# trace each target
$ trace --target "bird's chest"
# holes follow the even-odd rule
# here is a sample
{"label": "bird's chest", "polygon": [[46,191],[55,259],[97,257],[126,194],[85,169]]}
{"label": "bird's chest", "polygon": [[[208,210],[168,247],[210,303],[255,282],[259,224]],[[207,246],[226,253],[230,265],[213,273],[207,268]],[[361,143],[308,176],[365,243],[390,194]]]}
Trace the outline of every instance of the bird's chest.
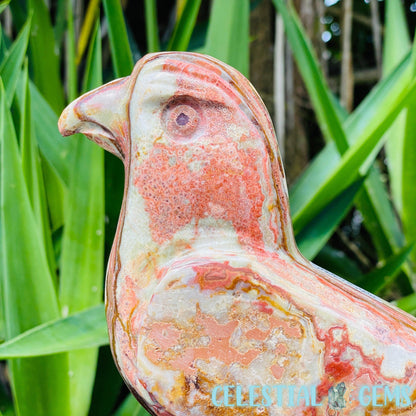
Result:
{"label": "bird's chest", "polygon": [[309,317],[297,310],[283,291],[279,291],[247,267],[233,267],[227,262],[206,262],[172,269],[163,277],[154,291],[143,315],[137,334],[136,364],[140,371],[140,378],[153,399],[164,407],[206,409],[212,407],[212,391],[219,385],[233,385],[248,386],[254,384],[264,385],[287,384],[311,384],[319,382],[321,346],[315,335]]}

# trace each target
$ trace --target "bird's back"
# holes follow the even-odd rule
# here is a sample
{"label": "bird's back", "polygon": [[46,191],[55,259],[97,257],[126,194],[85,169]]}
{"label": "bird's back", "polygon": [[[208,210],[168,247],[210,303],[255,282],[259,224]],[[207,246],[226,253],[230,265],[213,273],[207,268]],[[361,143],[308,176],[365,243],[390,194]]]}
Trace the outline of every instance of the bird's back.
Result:
{"label": "bird's back", "polygon": [[[237,415],[250,414],[273,415],[326,415],[337,410],[343,410],[345,415],[363,415],[368,391],[360,392],[363,387],[377,385],[387,386],[393,393],[396,385],[416,386],[415,358],[416,354],[414,327],[402,335],[402,343],[397,341],[398,334],[386,319],[381,321],[371,309],[363,309],[365,324],[359,323],[349,312],[348,307],[357,311],[359,299],[350,299],[330,285],[320,284],[309,276],[304,265],[291,262],[279,255],[266,255],[261,262],[254,256],[241,256],[228,253],[212,257],[190,256],[178,260],[159,271],[158,283],[136,322],[135,357],[135,377],[147,393],[156,415]],[[412,406],[396,406],[394,396],[383,408],[373,410],[373,414],[412,414]],[[305,296],[296,278],[304,279],[306,291],[309,279],[323,295],[333,292],[331,297]],[[347,391],[331,405],[327,399],[334,401],[334,387],[344,382]],[[394,335],[396,339],[395,347],[388,346],[388,338]],[[400,368],[389,369],[389,362],[396,362]],[[382,328],[376,326],[383,321],[386,326]],[[296,292],[291,290],[292,285],[298,285]],[[379,395],[379,403],[385,399]]]}

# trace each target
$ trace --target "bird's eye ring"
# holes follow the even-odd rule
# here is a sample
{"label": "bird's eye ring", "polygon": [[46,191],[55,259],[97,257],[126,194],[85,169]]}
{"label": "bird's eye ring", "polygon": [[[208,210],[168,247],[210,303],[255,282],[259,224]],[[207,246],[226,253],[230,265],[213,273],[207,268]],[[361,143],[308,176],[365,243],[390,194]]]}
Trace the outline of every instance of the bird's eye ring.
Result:
{"label": "bird's eye ring", "polygon": [[197,130],[200,124],[200,116],[198,107],[194,105],[186,103],[177,103],[172,105],[167,106],[164,116],[165,122],[165,127],[170,137],[175,140],[180,140],[189,139]]}

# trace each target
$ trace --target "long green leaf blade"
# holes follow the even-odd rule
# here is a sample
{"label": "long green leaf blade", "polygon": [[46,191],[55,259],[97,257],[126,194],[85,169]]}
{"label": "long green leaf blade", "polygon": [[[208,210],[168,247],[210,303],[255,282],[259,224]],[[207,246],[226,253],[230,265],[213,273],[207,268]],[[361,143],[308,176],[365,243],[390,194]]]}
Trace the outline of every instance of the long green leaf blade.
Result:
{"label": "long green leaf blade", "polygon": [[76,99],[78,95],[77,90],[78,84],[77,73],[76,56],[75,35],[74,28],[73,5],[72,1],[67,1],[66,14],[67,26],[68,24],[66,35],[66,59],[67,89],[68,101],[71,102]]}
{"label": "long green leaf blade", "polygon": [[105,14],[108,24],[112,61],[115,75],[117,78],[130,75],[133,67],[133,59],[128,40],[126,26],[120,1],[116,0],[103,0]]}
{"label": "long green leaf blade", "polygon": [[[394,93],[401,81],[409,82],[409,79],[403,76],[402,72],[396,70],[396,75],[390,81],[379,84],[365,101],[348,119],[345,110],[340,109],[336,100],[333,96],[319,68],[318,62],[305,33],[293,8],[287,6],[280,0],[276,0],[275,3],[281,12],[286,29],[287,36],[292,48],[294,55],[315,109],[324,136],[328,135],[327,140],[332,138],[328,132],[332,131],[340,155],[356,140],[360,131],[365,128],[372,114],[381,114],[386,106],[381,100],[385,97],[385,103],[390,103],[394,98]],[[357,204],[362,212],[364,219],[364,223],[371,235],[380,257],[384,258],[392,254],[399,241],[403,240],[398,222],[394,215],[389,196],[382,184],[379,173],[372,168],[364,186],[364,190],[357,199]],[[298,195],[305,200],[315,191],[316,187],[304,189],[302,194],[294,192],[294,199],[292,203],[295,207],[299,204]],[[315,177],[325,177],[330,171],[330,167],[324,165],[318,175],[314,171]],[[373,154],[368,160],[367,164],[360,169],[363,174],[367,171],[369,162],[375,158]],[[312,171],[306,171],[305,176],[310,178]],[[381,144],[372,151],[377,154]],[[306,179],[302,178],[300,183],[306,184]],[[335,162],[336,158],[332,155],[330,161]],[[395,88],[388,84],[397,83]],[[402,69],[407,67],[407,62]]]}
{"label": "long green leaf blade", "polygon": [[[386,0],[385,29],[383,55],[383,75],[386,76],[391,73],[397,64],[404,58],[411,48],[411,44],[407,27],[407,22],[401,0]],[[406,114],[404,111],[394,123],[390,130],[386,133],[389,137],[385,145],[387,163],[391,184],[392,196],[396,207],[401,214],[402,210],[402,178],[403,166],[402,162],[403,152],[403,143],[405,132]]]}
{"label": "long green leaf blade", "polygon": [[381,173],[375,163],[369,171],[368,177],[364,184],[364,189],[357,199],[356,203],[357,207],[363,215],[365,227],[370,234],[380,259],[385,259],[393,254],[396,248],[404,246],[404,237],[399,224],[391,202],[388,196],[388,191],[385,184],[381,181]]}
{"label": "long green leaf blade", "polygon": [[[62,244],[60,286],[60,299],[63,314],[78,312],[91,306],[96,305],[102,301],[102,294],[104,271],[104,161],[103,150],[82,136],[78,135],[75,140],[73,165],[66,202],[67,206]],[[69,353],[69,363],[72,376],[70,381],[71,397],[71,413],[78,415],[86,415],[89,409],[95,376],[98,353],[98,349],[94,348]],[[84,85],[87,90],[95,88],[102,84],[101,61],[100,26],[96,24],[88,57]]]}
{"label": "long green leaf blade", "polygon": [[46,99],[57,114],[61,112],[64,106],[64,97],[62,83],[60,76],[60,65],[55,42],[54,33],[50,18],[49,11],[44,0],[28,0],[28,4],[29,10],[33,13],[31,34],[29,48],[34,81]]}
{"label": "long green leaf blade", "polygon": [[30,81],[30,91],[32,102],[32,107],[34,124],[37,142],[43,157],[43,167],[45,182],[45,186],[47,193],[47,197],[53,232],[62,226],[64,221],[64,199],[69,181],[70,171],[70,159],[72,143],[71,141],[62,137],[59,132],[57,124],[58,118],[56,114],[34,84]]}
{"label": "long green leaf blade", "polygon": [[129,394],[117,411],[112,415],[115,416],[146,416],[150,414],[140,405],[132,394]]}
{"label": "long green leaf blade", "polygon": [[[12,120],[6,104],[3,85],[0,81],[0,127],[1,149],[1,187],[2,259],[2,301],[4,308],[7,339],[12,338],[29,329],[44,322],[59,317],[59,312],[56,294],[39,231],[38,225],[34,217],[21,168],[21,162]],[[20,359],[8,361],[16,413],[21,416],[65,415],[68,407],[67,360],[66,355],[57,355],[46,358]],[[57,374],[64,375],[57,378]]]}
{"label": "long green leaf blade", "polygon": [[292,7],[286,6],[283,0],[272,0],[275,6],[282,16],[285,27],[286,33],[299,69],[306,84],[309,88],[309,95],[313,103],[322,132],[327,142],[334,141],[340,153],[344,153],[348,147],[347,137],[333,102],[329,88],[319,67],[317,58],[313,55],[313,49],[310,43],[304,34],[297,16]]}
{"label": "long green leaf blade", "polygon": [[46,159],[58,176],[62,183],[66,185],[69,183],[70,172],[70,166],[71,144],[70,140],[63,138],[59,132],[57,125],[58,121],[58,117],[46,100],[41,94],[36,86],[30,82],[30,92],[33,104],[33,118],[39,146],[42,153]]}
{"label": "long green leaf blade", "polygon": [[203,48],[203,52],[219,59],[234,67],[247,77],[249,72],[249,0],[227,0],[226,2],[219,0],[214,0],[212,5],[205,48]]}
{"label": "long green leaf blade", "polygon": [[[384,107],[378,109],[382,114],[368,113],[363,110],[347,119],[347,133],[356,135],[356,140],[343,156],[339,165],[325,180],[318,189],[309,190],[308,195],[303,197],[303,203],[298,205],[297,210],[293,214],[294,228],[301,227],[298,231],[330,200],[352,182],[358,173],[365,174],[382,143],[382,136],[406,104],[408,99],[414,91],[415,85],[409,73],[409,68],[405,67],[406,71],[399,79],[399,85],[392,95],[390,104],[386,102],[386,97],[380,97],[380,102],[374,97],[378,97],[379,90],[369,98],[372,112],[376,108],[375,102]],[[350,178],[346,182],[345,178]],[[395,73],[392,77],[398,75]]]}
{"label": "long green leaf blade", "polygon": [[104,305],[100,304],[75,314],[37,326],[0,345],[0,359],[6,359],[24,357],[31,357],[47,355],[105,345],[108,344],[108,338],[107,327],[105,317]]}
{"label": "long green leaf blade", "polygon": [[405,247],[385,261],[383,266],[363,276],[358,280],[355,283],[366,290],[377,295],[386,287],[393,282],[407,259],[410,252],[412,251],[414,244]]}
{"label": "long green leaf blade", "polygon": [[402,298],[395,302],[393,303],[397,306],[405,311],[414,315],[416,314],[416,293],[413,293],[409,295]]}
{"label": "long green leaf blade", "polygon": [[9,106],[11,105],[16,87],[21,68],[24,60],[29,39],[31,21],[29,19],[23,27],[18,36],[0,66],[0,76],[2,77]]}
{"label": "long green leaf blade", "polygon": [[332,201],[298,234],[296,239],[299,249],[304,256],[309,259],[313,259],[318,253],[329,239],[339,224],[353,205],[354,198],[363,183],[364,179],[360,179],[345,190]]}
{"label": "long green leaf blade", "polygon": [[34,131],[31,100],[29,85],[28,69],[26,64],[25,69],[21,78],[19,88],[21,92],[18,96],[18,101],[20,101],[21,118],[20,137],[22,160],[22,168],[24,175],[32,208],[36,218],[37,218],[51,274],[54,279],[56,271],[56,265],[51,233],[44,181],[40,157]]}
{"label": "long green leaf blade", "polygon": [[[416,110],[416,94],[414,93],[407,107],[406,121],[403,140],[402,171],[402,218],[404,234],[407,242],[410,243],[415,240],[416,232],[416,194],[415,190],[416,178],[416,142],[415,138],[416,124],[416,120],[415,116]],[[411,261],[416,265],[416,249],[411,252]],[[412,279],[413,286],[416,291],[416,278],[413,273]]]}
{"label": "long green leaf blade", "polygon": [[197,18],[201,3],[201,0],[187,0],[183,11],[179,19],[176,24],[173,34],[169,42],[167,49],[175,51],[186,51],[188,47],[191,36],[196,23]]}
{"label": "long green leaf blade", "polygon": [[2,13],[8,6],[10,2],[10,0],[7,0],[3,1],[0,5],[0,13]]}
{"label": "long green leaf blade", "polygon": [[146,29],[147,45],[148,53],[159,52],[160,50],[157,19],[157,15],[156,0],[145,0],[145,11]]}

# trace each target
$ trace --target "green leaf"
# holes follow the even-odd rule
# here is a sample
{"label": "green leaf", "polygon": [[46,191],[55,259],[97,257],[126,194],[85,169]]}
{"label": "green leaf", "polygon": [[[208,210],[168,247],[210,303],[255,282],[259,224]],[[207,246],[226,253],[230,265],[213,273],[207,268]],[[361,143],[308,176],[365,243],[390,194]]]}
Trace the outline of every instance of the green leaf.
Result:
{"label": "green leaf", "polygon": [[31,357],[47,355],[99,346],[108,344],[108,337],[104,304],[100,304],[83,311],[66,317],[51,321],[35,327],[0,345],[0,359],[6,359],[24,357]]}
{"label": "green leaf", "polygon": [[112,415],[115,416],[146,416],[150,414],[138,403],[138,402],[132,394],[129,394],[117,411]]}
{"label": "green leaf", "polygon": [[59,132],[57,124],[58,122],[58,117],[46,100],[41,94],[34,83],[30,82],[30,92],[32,99],[32,104],[33,118],[39,146],[42,153],[63,184],[67,185],[69,182],[70,172],[70,158],[72,145],[70,140],[63,138]]}
{"label": "green leaf", "polygon": [[[104,169],[102,149],[97,146],[83,136],[79,135],[70,139],[76,141],[68,194],[67,195],[66,204],[68,208],[66,212],[62,249],[60,284],[60,293],[61,305],[64,315],[86,308],[101,301],[104,271],[103,266],[104,218]],[[88,65],[89,71],[97,76],[87,75],[90,80],[96,80],[101,70],[101,54],[97,29],[90,53],[90,63],[93,59],[94,64]],[[89,89],[98,85],[87,85]]]}
{"label": "green leaf", "polygon": [[146,31],[147,43],[148,53],[159,52],[160,50],[159,40],[157,19],[157,15],[156,0],[145,0],[145,9]]}
{"label": "green leaf", "polygon": [[355,262],[348,257],[343,251],[337,250],[326,244],[319,253],[314,259],[314,262],[320,266],[353,283],[357,280],[357,276],[363,275],[361,271]]}
{"label": "green leaf", "polygon": [[413,249],[414,244],[405,247],[385,261],[383,266],[367,274],[360,277],[356,282],[357,285],[370,292],[377,295],[386,287],[394,281],[412,249]]}
{"label": "green leaf", "polygon": [[197,18],[201,3],[201,0],[187,0],[184,9],[176,23],[174,31],[167,48],[168,50],[179,51],[186,51],[188,47],[191,36],[196,23]]}
{"label": "green leaf", "polygon": [[404,241],[404,237],[399,224],[387,191],[386,184],[381,180],[382,174],[375,163],[369,171],[368,177],[364,184],[364,189],[357,199],[357,207],[363,215],[365,227],[370,234],[378,255],[381,259],[385,259],[394,253],[396,248],[403,246]]}
{"label": "green leaf", "polygon": [[[402,221],[404,234],[407,242],[413,242],[416,235],[416,219],[415,215],[416,209],[416,195],[415,191],[416,175],[416,143],[415,139],[416,123],[416,94],[413,94],[412,98],[407,107],[407,114],[404,133],[403,142],[402,169]],[[416,250],[412,250],[411,259],[416,265]],[[416,288],[416,278],[413,274],[413,287]]]}
{"label": "green leaf", "polygon": [[[383,55],[383,75],[386,76],[391,73],[397,64],[404,58],[411,48],[411,44],[407,27],[407,22],[401,0],[386,0],[385,29]],[[402,163],[403,151],[403,142],[405,133],[406,113],[402,112],[387,133],[389,138],[385,145],[387,163],[391,184],[392,196],[396,207],[401,214],[402,211],[402,177],[403,167]]]}
{"label": "green leaf", "polygon": [[[2,261],[2,301],[4,308],[7,339],[12,338],[29,329],[46,321],[57,318],[59,314],[57,299],[38,225],[33,214],[21,167],[21,162],[13,123],[6,104],[3,85],[0,81],[0,128],[1,150],[1,187]],[[56,355],[46,358],[19,359],[8,361],[10,378],[16,412],[20,416],[65,415],[68,408],[68,371],[66,355]]]}
{"label": "green leaf", "polygon": [[100,0],[91,0],[88,5],[82,25],[81,30],[78,36],[77,55],[76,59],[77,65],[80,63],[92,35],[93,30],[100,12]]}
{"label": "green leaf", "polygon": [[132,71],[133,67],[133,60],[128,40],[126,26],[120,1],[116,0],[103,0],[105,15],[108,23],[108,27],[110,42],[112,60],[115,76],[118,78],[129,75]]}
{"label": "green leaf", "polygon": [[70,171],[70,162],[71,150],[73,143],[69,140],[62,137],[59,132],[57,124],[59,119],[48,103],[39,92],[34,84],[30,81],[30,91],[32,102],[32,108],[36,139],[43,158],[42,163],[47,197],[53,232],[63,225],[64,217],[64,199],[69,181]]}
{"label": "green leaf", "polygon": [[214,0],[212,5],[205,47],[203,48],[203,52],[223,61],[237,69],[248,78],[249,68],[249,0],[229,0],[225,2],[221,0]]}
{"label": "green leaf", "polygon": [[[102,294],[104,271],[104,163],[103,150],[83,136],[79,135],[71,140],[75,142],[72,168],[66,202],[65,223],[62,244],[60,278],[60,298],[63,316],[77,312],[102,302]],[[71,399],[71,413],[77,415],[86,415],[89,409],[94,381],[98,354],[98,348],[69,353],[69,365],[72,376],[70,380]],[[88,56],[84,85],[89,90],[97,87],[102,84],[101,70],[102,66],[101,58],[100,29],[98,23],[95,28]]]}
{"label": "green leaf", "polygon": [[93,29],[92,37],[88,53],[83,83],[83,92],[96,88],[102,85],[102,58],[100,38],[101,36],[101,30],[99,20],[97,20]]}
{"label": "green leaf", "polygon": [[335,141],[337,148],[341,154],[347,150],[348,146],[347,138],[334,104],[332,95],[321,71],[316,57],[313,52],[313,47],[305,35],[302,28],[298,17],[292,6],[286,6],[283,0],[272,0],[275,6],[282,16],[287,36],[290,43],[292,52],[296,60],[297,65],[308,88],[309,96],[312,102],[323,134],[327,142]]}
{"label": "green leaf", "polygon": [[67,19],[66,44],[66,59],[67,89],[68,101],[71,102],[77,98],[78,94],[77,89],[78,91],[77,69],[76,62],[76,53],[74,25],[73,10],[73,5],[72,1],[67,1],[66,14]]}
{"label": "green leaf", "polygon": [[29,46],[31,67],[33,72],[33,78],[35,83],[43,95],[56,113],[60,113],[64,106],[64,97],[61,78],[60,80],[60,65],[58,53],[58,49],[55,44],[54,31],[50,19],[49,11],[44,0],[28,0],[28,4],[29,10],[33,13],[31,34]]}
{"label": "green leaf", "polygon": [[0,66],[0,76],[2,77],[6,93],[8,104],[10,107],[13,98],[21,68],[24,60],[29,39],[31,21],[30,22],[30,17],[20,32],[16,40],[12,45]]}
{"label": "green leaf", "polygon": [[[365,111],[361,106],[346,120],[346,129],[348,136],[355,134],[356,140],[342,157],[338,165],[317,189],[306,190],[308,194],[302,197],[304,203],[296,205],[297,210],[292,212],[294,227],[297,233],[314,216],[336,195],[344,189],[356,179],[359,172],[365,174],[382,143],[383,134],[407,103],[408,98],[414,93],[416,83],[411,78],[407,70],[400,79],[399,85],[393,84],[398,88],[390,96],[391,101],[386,103],[386,98],[378,95],[383,88],[379,89],[368,98],[369,106],[369,111]],[[375,108],[379,109],[378,113],[374,113]],[[392,81],[390,77],[387,82]],[[396,77],[396,73],[392,77]]]}
{"label": "green leaf", "polygon": [[64,37],[67,24],[66,11],[68,0],[57,0],[55,17],[54,26],[54,35],[57,45],[62,45]]}
{"label": "green leaf", "polygon": [[115,365],[109,344],[99,348],[99,356],[97,366],[97,370],[95,376],[95,380],[89,415],[110,415],[109,409],[115,409],[120,403],[120,390],[124,389],[124,383]]}
{"label": "green leaf", "polygon": [[[377,124],[381,127],[380,133],[384,135],[386,127],[390,127],[392,122],[397,118],[397,109],[403,108],[404,97],[409,96],[408,91],[415,79],[412,73],[410,55],[408,55],[396,68],[391,74],[381,81],[377,85],[346,121],[345,126],[349,142],[375,128]],[[365,220],[364,224],[371,235],[379,256],[384,259],[391,255],[396,249],[402,245],[404,239],[390,199],[379,173],[371,172],[364,186],[365,190],[357,201],[359,207]],[[387,136],[385,135],[373,151],[359,171],[365,173]],[[393,115],[390,110],[394,110]]]}
{"label": "green leaf", "polygon": [[0,13],[2,13],[8,6],[10,2],[10,0],[4,0],[0,5]]}
{"label": "green leaf", "polygon": [[[390,114],[403,102],[404,98],[409,96],[409,89],[416,80],[412,71],[411,57],[410,52],[396,67],[391,73],[376,85],[350,116],[346,120],[344,124],[345,130],[350,144],[356,142],[360,136],[364,135],[369,131],[374,130],[376,126],[384,124]],[[368,159],[367,165],[371,165],[371,158]],[[363,172],[369,167],[363,167]],[[391,124],[391,119],[388,124]]]}
{"label": "green leaf", "polygon": [[296,240],[299,249],[304,256],[309,259],[313,259],[329,239],[341,221],[352,207],[354,198],[364,181],[364,177],[350,186],[339,195],[332,201],[308,224],[302,230],[297,236]]}
{"label": "green leaf", "polygon": [[55,279],[56,266],[51,233],[44,181],[40,158],[34,132],[29,85],[29,81],[27,65],[25,65],[25,69],[19,83],[20,94],[17,94],[20,105],[21,120],[20,137],[22,160],[22,168],[26,183],[32,208],[38,223],[46,253],[51,274]]}
{"label": "green leaf", "polygon": [[[344,153],[350,144],[354,143],[360,131],[364,129],[372,115],[379,114],[395,100],[395,93],[398,86],[410,82],[409,74],[402,74],[408,65],[408,61],[387,81],[379,84],[360,107],[349,118],[345,110],[339,106],[339,102],[335,99],[326,83],[310,44],[301,26],[298,18],[293,8],[287,8],[281,0],[276,0],[275,3],[281,12],[286,29],[287,36],[292,48],[294,55],[315,109],[322,131],[327,140],[333,138],[340,154]],[[365,221],[365,225],[370,233],[379,255],[384,258],[392,254],[399,241],[403,240],[398,222],[394,215],[387,191],[383,186],[378,172],[371,168],[369,176],[364,186],[364,190],[357,199],[357,203],[361,210]],[[330,166],[326,166],[324,161],[320,166],[319,174],[316,170],[305,173],[306,178],[302,178],[299,182],[306,185],[311,181],[308,177],[312,177],[312,181],[317,182],[317,178],[324,178],[329,176]],[[317,186],[308,188],[303,186],[302,193],[295,193],[292,203],[295,207],[301,205],[300,200],[305,200],[316,191]],[[374,154],[378,152],[382,142],[374,149],[365,166],[361,168],[362,175],[368,170],[368,166],[374,159]],[[337,159],[331,151],[330,162],[332,166]]]}
{"label": "green leaf", "polygon": [[416,293],[413,293],[400,299],[392,303],[394,304],[398,307],[409,313],[414,314],[412,315],[416,314]]}
{"label": "green leaf", "polygon": [[1,387],[0,385],[0,415],[7,416],[16,416],[14,409],[13,403],[11,398],[6,390],[6,386],[2,385]]}
{"label": "green leaf", "polygon": [[337,167],[341,158],[335,146],[335,142],[330,142],[316,155],[302,174],[297,179],[290,189],[290,208],[292,216],[301,210],[303,205],[312,198],[315,191],[330,175]]}

